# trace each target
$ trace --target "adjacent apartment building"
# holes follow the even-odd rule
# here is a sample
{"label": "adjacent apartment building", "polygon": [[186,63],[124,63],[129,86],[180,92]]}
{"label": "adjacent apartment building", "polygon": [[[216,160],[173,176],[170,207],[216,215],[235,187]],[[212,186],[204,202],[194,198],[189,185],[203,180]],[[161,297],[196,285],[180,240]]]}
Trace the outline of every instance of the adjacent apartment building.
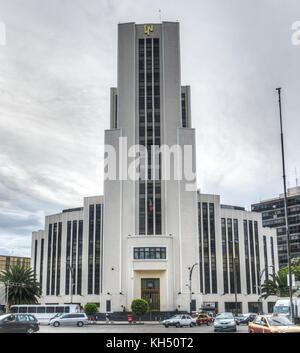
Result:
{"label": "adjacent apartment building", "polygon": [[[252,205],[251,210],[257,212],[261,212],[262,216],[262,222],[264,227],[271,227],[276,229],[277,235],[278,255],[280,268],[287,266],[287,243],[286,232],[285,211],[284,196],[282,193],[279,197],[266,200],[260,202]],[[298,186],[293,188],[289,188],[287,191],[288,221],[290,238],[291,258],[296,258],[300,257],[300,187]]]}
{"label": "adjacent apartment building", "polygon": [[[179,22],[164,22],[157,24],[144,24],[126,23],[118,25],[118,72],[117,87],[111,88],[111,106],[110,129],[105,131],[105,159],[104,195],[84,198],[83,207],[65,210],[60,213],[46,217],[44,230],[32,233],[32,266],[42,284],[42,303],[79,303],[96,302],[101,313],[112,312],[116,313],[129,311],[132,299],[143,298],[149,302],[152,311],[166,312],[187,311],[205,308],[221,311],[234,309],[236,287],[239,310],[244,312],[257,311],[260,279],[265,280],[271,265],[278,269],[276,231],[268,228],[263,228],[260,214],[232,206],[221,206],[219,196],[201,194],[196,187],[196,158],[195,131],[192,127],[190,87],[181,85]],[[269,297],[269,307],[273,305],[277,298]],[[190,168],[187,173],[181,173],[187,164]],[[263,310],[268,311],[267,302]]]}

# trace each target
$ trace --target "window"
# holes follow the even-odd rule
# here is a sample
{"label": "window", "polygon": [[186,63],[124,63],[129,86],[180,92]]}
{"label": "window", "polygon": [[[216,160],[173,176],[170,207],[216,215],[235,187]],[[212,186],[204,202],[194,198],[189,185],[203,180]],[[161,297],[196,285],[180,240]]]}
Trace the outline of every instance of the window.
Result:
{"label": "window", "polygon": [[63,306],[60,306],[56,307],[55,311],[56,309],[56,313],[63,313],[64,311],[64,307]]}
{"label": "window", "polygon": [[164,247],[138,247],[134,248],[133,258],[136,260],[151,259],[166,259],[166,248]]}
{"label": "window", "polygon": [[37,307],[28,307],[28,311],[26,312],[31,313],[36,313],[37,311]]}
{"label": "window", "polygon": [[27,307],[19,307],[19,313],[27,313]]}
{"label": "window", "polygon": [[50,307],[46,307],[46,313],[54,313],[55,311],[55,307],[51,306],[52,307],[48,306]]}
{"label": "window", "polygon": [[45,313],[46,312],[46,308],[42,306],[43,307],[37,307],[37,313]]}
{"label": "window", "polygon": [[110,312],[111,310],[111,300],[106,300],[106,312]]}
{"label": "window", "polygon": [[227,256],[227,248],[226,229],[226,219],[222,217],[221,222],[222,242],[222,249],[223,269],[223,276],[224,290],[224,294],[227,294],[229,289],[228,288],[228,266],[227,261],[228,263]]}

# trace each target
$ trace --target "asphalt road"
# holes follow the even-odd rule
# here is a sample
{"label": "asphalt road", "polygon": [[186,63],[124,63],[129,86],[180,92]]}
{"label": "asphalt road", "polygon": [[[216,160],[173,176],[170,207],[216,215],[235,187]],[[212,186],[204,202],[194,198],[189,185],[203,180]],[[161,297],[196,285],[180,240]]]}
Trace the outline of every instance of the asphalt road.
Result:
{"label": "asphalt road", "polygon": [[[39,333],[178,333],[182,334],[191,333],[214,333],[214,330],[212,326],[206,326],[204,325],[191,328],[187,327],[178,328],[174,327],[165,328],[163,325],[157,324],[131,325],[127,324],[103,325],[104,324],[96,325],[91,324],[81,328],[74,326],[61,326],[57,328],[50,326],[45,326],[41,325],[40,328]],[[237,327],[237,333],[247,333],[249,328],[245,325],[241,325]]]}

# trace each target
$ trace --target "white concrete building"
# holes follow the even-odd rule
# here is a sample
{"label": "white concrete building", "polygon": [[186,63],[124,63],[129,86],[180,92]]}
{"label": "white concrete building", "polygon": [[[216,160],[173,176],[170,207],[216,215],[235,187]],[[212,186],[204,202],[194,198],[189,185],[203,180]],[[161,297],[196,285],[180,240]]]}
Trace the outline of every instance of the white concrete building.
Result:
{"label": "white concrete building", "polygon": [[[104,196],[86,197],[82,208],[66,210],[59,214],[46,217],[45,230],[32,233],[32,264],[42,284],[43,292],[42,303],[94,302],[100,305],[100,312],[117,312],[128,311],[133,298],[144,298],[150,303],[153,311],[190,311],[190,295],[189,282],[190,268],[197,263],[192,273],[192,309],[196,310],[209,303],[216,303],[219,311],[230,309],[234,300],[233,287],[233,248],[235,249],[238,291],[238,300],[244,313],[248,311],[248,304],[258,300],[258,275],[267,263],[278,267],[275,241],[272,253],[269,245],[264,249],[264,240],[268,245],[274,237],[274,232],[266,228],[262,228],[260,215],[235,208],[221,207],[219,196],[197,194],[195,174],[185,174],[179,179],[177,173],[183,171],[176,159],[188,145],[190,154],[183,154],[183,167],[190,162],[191,170],[196,172],[195,153],[195,130],[191,128],[190,86],[181,86],[179,23],[165,22],[151,25],[118,24],[118,86],[111,89],[111,103],[110,130],[105,131],[105,143],[108,165],[105,171]],[[150,155],[152,146],[173,148],[173,159],[161,152]],[[127,175],[129,165],[140,172],[139,179],[131,178]],[[234,246],[229,242],[237,230],[239,244]],[[138,154],[132,155],[131,146],[142,146]],[[166,178],[169,162],[171,172],[170,177]],[[110,154],[111,150],[116,151],[113,159]],[[110,169],[113,161],[117,170]],[[138,165],[137,155],[143,163]]]}

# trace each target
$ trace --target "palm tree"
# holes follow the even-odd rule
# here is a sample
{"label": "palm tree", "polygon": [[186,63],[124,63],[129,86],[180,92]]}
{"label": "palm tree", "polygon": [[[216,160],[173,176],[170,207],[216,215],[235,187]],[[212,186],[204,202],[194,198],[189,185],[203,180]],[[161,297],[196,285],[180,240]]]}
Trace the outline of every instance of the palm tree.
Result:
{"label": "palm tree", "polygon": [[24,265],[13,265],[8,269],[2,272],[0,276],[0,280],[6,284],[6,289],[9,284],[8,291],[8,302],[9,306],[16,304],[37,304],[39,298],[41,294],[41,287],[40,283],[36,281],[35,274],[31,268],[25,268]]}
{"label": "palm tree", "polygon": [[281,271],[278,271],[277,274],[271,274],[270,276],[272,279],[265,280],[262,286],[262,297],[265,299],[272,295],[284,297],[289,295],[289,288],[287,284],[287,274]]}

